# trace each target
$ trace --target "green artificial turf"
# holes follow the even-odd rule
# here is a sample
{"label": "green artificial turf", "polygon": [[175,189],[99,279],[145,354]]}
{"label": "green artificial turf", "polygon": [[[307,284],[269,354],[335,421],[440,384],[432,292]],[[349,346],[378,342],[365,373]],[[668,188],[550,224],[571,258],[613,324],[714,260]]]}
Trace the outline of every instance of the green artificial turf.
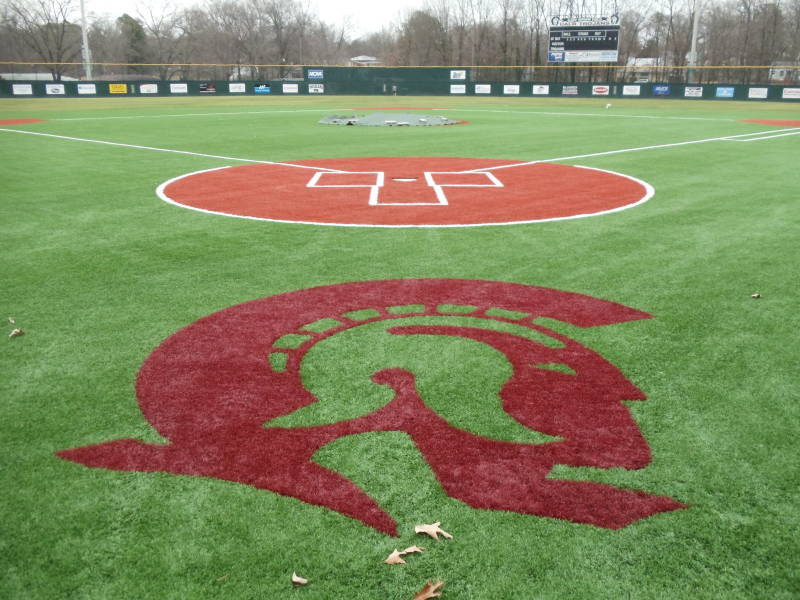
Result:
{"label": "green artificial turf", "polygon": [[[625,211],[578,220],[474,228],[374,229],[274,223],[203,214],[165,203],[154,194],[158,184],[185,173],[233,164],[230,160],[0,131],[0,318],[13,317],[26,336],[0,339],[0,401],[4,417],[0,442],[0,598],[219,598],[410,599],[427,579],[443,579],[443,599],[612,598],[796,598],[800,592],[796,558],[799,549],[798,358],[799,135],[746,143],[718,141],[593,156],[586,155],[772,130],[742,119],[800,119],[799,104],[619,99],[605,110],[606,99],[273,97],[274,98],[1,99],[0,118],[43,118],[43,123],[1,127],[227,157],[272,161],[371,156],[450,156],[528,160],[581,156],[564,162],[620,172],[649,182],[657,191],[650,201]],[[653,462],[642,470],[555,467],[552,478],[596,481],[673,497],[691,508],[649,517],[616,532],[555,519],[473,509],[446,495],[410,438],[402,432],[369,433],[340,439],[319,451],[315,460],[355,481],[399,523],[400,538],[391,538],[338,513],[253,487],[198,477],[92,469],[57,458],[56,451],[122,438],[164,442],[139,412],[133,383],[141,363],[165,338],[202,317],[241,302],[308,287],[354,281],[420,277],[498,280],[560,289],[607,299],[650,313],[655,318],[588,330],[555,321],[547,326],[590,347],[619,368],[649,399],[628,404],[652,450]],[[359,416],[391,400],[391,391],[366,379],[370,372],[397,362],[421,374],[421,391],[434,409],[458,427],[498,439],[541,441],[494,406],[484,412],[479,399],[497,388],[510,367],[499,353],[466,338],[387,339],[384,331],[367,324],[329,338],[309,355],[302,372],[306,388],[329,400],[273,422],[293,427]],[[444,107],[446,116],[471,124],[437,128],[349,128],[318,125],[319,118],[347,109],[391,105]],[[438,521],[455,539],[436,542],[414,534],[413,525]],[[391,551],[418,544],[427,550],[394,567],[382,563]],[[420,319],[413,306],[393,308],[405,322]],[[288,580],[294,570],[312,583],[294,590]],[[326,331],[327,323],[312,323],[308,331]]]}

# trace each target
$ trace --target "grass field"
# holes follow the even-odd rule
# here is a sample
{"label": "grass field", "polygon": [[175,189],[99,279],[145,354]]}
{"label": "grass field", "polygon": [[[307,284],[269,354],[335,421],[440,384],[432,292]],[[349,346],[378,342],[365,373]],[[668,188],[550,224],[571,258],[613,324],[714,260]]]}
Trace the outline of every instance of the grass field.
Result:
{"label": "grass field", "polygon": [[[800,120],[800,103],[616,100],[608,110],[603,99],[275,97],[0,100],[0,119],[39,118],[44,122],[0,127],[1,318],[13,317],[25,335],[0,342],[3,430],[0,445],[0,598],[218,598],[411,599],[428,579],[444,580],[442,598],[796,598],[800,593],[797,559],[800,532],[798,426],[800,195],[800,134],[739,142],[720,138],[782,129],[744,119]],[[546,287],[608,300],[651,314],[654,318],[589,329],[553,321],[552,329],[587,346],[614,365],[648,398],[627,404],[653,455],[650,465],[637,469],[555,466],[550,478],[594,482],[668,496],[690,507],[649,517],[615,530],[553,518],[476,508],[448,496],[411,437],[397,430],[345,436],[317,451],[313,460],[353,481],[398,523],[395,538],[338,512],[255,487],[208,477],[90,468],[55,456],[58,451],[125,438],[165,443],[140,411],[134,383],[144,361],[165,339],[202,317],[244,302],[317,286],[408,277],[486,280]],[[462,228],[354,228],[239,219],[193,211],[163,202],[154,192],[161,183],[184,174],[238,163],[214,156],[278,162],[345,157],[460,157],[527,161],[577,157],[559,162],[618,172],[645,181],[656,190],[650,201],[620,212],[566,221]],[[456,427],[494,439],[532,441],[500,417],[439,389],[458,379],[465,398],[492,373],[509,367],[503,358],[441,336],[426,341],[424,349],[392,348],[426,385],[434,409]],[[352,405],[315,417],[335,421],[362,415],[388,401],[358,396],[356,353],[359,337],[321,350],[304,374],[304,386],[319,396],[352,393]],[[390,105],[440,107],[469,125],[435,128],[323,127],[317,120],[343,109]],[[438,521],[454,538],[437,542],[414,534],[414,525]],[[384,565],[389,552],[417,544],[427,549],[403,565]],[[292,571],[311,580],[307,586],[291,587]],[[299,417],[281,426],[308,425]]]}

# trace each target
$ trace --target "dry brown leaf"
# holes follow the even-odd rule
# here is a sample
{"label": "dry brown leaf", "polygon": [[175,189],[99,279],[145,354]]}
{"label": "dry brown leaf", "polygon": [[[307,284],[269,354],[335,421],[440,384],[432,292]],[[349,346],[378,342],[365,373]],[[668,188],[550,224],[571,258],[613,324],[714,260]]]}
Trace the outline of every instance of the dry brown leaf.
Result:
{"label": "dry brown leaf", "polygon": [[308,580],[304,578],[299,576],[294,572],[293,572],[291,580],[294,585],[304,585],[308,583]]}
{"label": "dry brown leaf", "polygon": [[404,553],[399,551],[395,549],[384,562],[391,565],[398,564],[406,564],[406,562],[402,557]]}
{"label": "dry brown leaf", "polygon": [[422,589],[414,596],[412,600],[428,600],[432,598],[436,598],[442,596],[440,591],[444,584],[444,582],[440,580],[435,582],[428,581]]}
{"label": "dry brown leaf", "polygon": [[387,564],[406,564],[406,561],[401,558],[407,554],[416,553],[422,553],[424,550],[424,548],[415,545],[407,548],[402,551],[395,549],[384,562]]}
{"label": "dry brown leaf", "polygon": [[16,328],[10,332],[9,337],[11,338],[20,336],[25,335],[24,331],[18,328]]}
{"label": "dry brown leaf", "polygon": [[424,524],[415,526],[415,531],[417,534],[424,533],[428,535],[434,539],[438,541],[438,534],[442,533],[442,536],[448,539],[452,539],[454,537],[448,533],[440,528],[440,522],[436,522],[432,524]]}

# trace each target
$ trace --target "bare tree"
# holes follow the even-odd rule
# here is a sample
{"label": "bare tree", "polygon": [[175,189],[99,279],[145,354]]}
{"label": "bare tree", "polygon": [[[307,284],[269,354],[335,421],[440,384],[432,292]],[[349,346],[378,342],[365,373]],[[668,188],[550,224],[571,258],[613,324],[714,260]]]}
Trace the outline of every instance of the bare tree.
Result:
{"label": "bare tree", "polygon": [[10,0],[7,5],[8,14],[23,43],[33,52],[36,57],[44,61],[54,80],[60,80],[67,71],[69,66],[62,63],[75,61],[79,57],[81,42],[80,27],[69,21],[75,10],[74,0]]}

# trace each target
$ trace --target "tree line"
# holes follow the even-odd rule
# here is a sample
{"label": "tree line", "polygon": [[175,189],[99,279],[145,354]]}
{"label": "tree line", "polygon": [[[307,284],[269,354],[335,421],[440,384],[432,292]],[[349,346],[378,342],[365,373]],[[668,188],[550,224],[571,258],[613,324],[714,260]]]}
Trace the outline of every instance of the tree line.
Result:
{"label": "tree line", "polygon": [[[473,78],[491,80],[628,79],[642,76],[658,81],[683,81],[687,77],[695,16],[697,10],[697,80],[722,80],[745,83],[775,81],[777,69],[741,67],[792,66],[800,65],[800,0],[615,0],[612,8],[569,0],[430,0],[377,31],[358,37],[352,36],[347,22],[332,24],[323,22],[302,0],[210,0],[183,10],[148,7],[114,17],[88,16],[87,31],[95,78],[223,79],[260,80],[298,76],[298,65],[342,65],[358,55],[376,56],[385,66],[475,66]],[[7,63],[39,62],[58,80],[64,75],[81,76],[82,70],[81,62],[80,0],[7,0],[0,8],[0,60]],[[548,27],[553,15],[602,14],[617,14],[620,23],[619,60],[615,65],[584,65],[555,69],[547,63]],[[799,76],[796,68],[782,71],[787,81]]]}

